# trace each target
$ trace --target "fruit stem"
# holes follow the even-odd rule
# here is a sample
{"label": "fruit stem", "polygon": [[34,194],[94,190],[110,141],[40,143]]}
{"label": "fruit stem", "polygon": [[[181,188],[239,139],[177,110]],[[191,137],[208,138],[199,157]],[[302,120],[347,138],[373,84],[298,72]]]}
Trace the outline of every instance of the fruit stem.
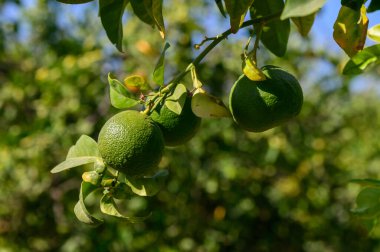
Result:
{"label": "fruit stem", "polygon": [[248,55],[249,58],[250,56],[255,63],[257,62],[257,51],[259,47],[259,43],[264,24],[262,23],[261,23],[257,26],[256,31],[256,36],[254,46],[252,50]]}

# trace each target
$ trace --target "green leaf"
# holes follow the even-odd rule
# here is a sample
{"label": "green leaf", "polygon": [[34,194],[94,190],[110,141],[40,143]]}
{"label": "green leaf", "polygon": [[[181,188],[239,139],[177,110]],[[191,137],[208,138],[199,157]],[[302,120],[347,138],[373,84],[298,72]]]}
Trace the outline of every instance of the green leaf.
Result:
{"label": "green leaf", "polygon": [[226,13],[225,8],[223,4],[223,1],[221,0],[215,0],[215,4],[216,3],[218,8],[220,12],[223,16],[224,17],[226,18]]}
{"label": "green leaf", "polygon": [[127,181],[127,185],[129,185],[133,192],[138,195],[141,196],[152,196],[158,193],[162,188],[163,187],[167,177],[169,173],[167,170],[159,170],[155,175],[151,177],[133,178],[129,178]]}
{"label": "green leaf", "polygon": [[151,0],[130,0],[131,5],[134,13],[140,20],[149,25],[154,26],[155,22],[153,18],[153,15],[151,9]]}
{"label": "green leaf", "polygon": [[120,109],[124,109],[133,107],[140,103],[140,102],[133,97],[133,93],[132,95],[123,84],[115,78],[109,73],[108,76],[108,80],[110,87],[110,100],[113,107]]}
{"label": "green leaf", "polygon": [[301,36],[306,37],[309,33],[313,25],[315,19],[316,13],[312,13],[312,14],[302,17],[295,17],[291,18],[291,19],[296,26],[298,31],[301,35]]}
{"label": "green leaf", "polygon": [[82,182],[79,196],[79,200],[76,204],[74,208],[74,212],[79,221],[90,225],[97,226],[102,223],[103,223],[103,220],[97,218],[91,215],[87,209],[84,201],[87,196],[91,193],[98,189],[98,188],[86,182]]}
{"label": "green leaf", "polygon": [[116,89],[111,88],[110,91],[110,97],[111,105],[116,108],[119,109],[125,109],[133,107],[140,103],[139,102],[139,101],[126,97],[114,90]]}
{"label": "green leaf", "polygon": [[379,63],[380,55],[380,44],[376,45],[374,45],[366,48],[361,51],[351,58],[346,64],[343,70],[343,74],[348,75],[352,74],[355,75],[360,74],[366,70],[369,66]]}
{"label": "green leaf", "polygon": [[164,67],[165,55],[166,51],[170,46],[170,44],[169,43],[165,43],[165,45],[163,49],[156,65],[153,74],[153,79],[157,84],[161,86],[164,85],[164,79],[165,65]]}
{"label": "green leaf", "polygon": [[369,38],[379,43],[380,43],[380,24],[378,24],[372,27],[368,30],[368,34],[367,34]]}
{"label": "green leaf", "polygon": [[307,0],[309,1],[301,0],[286,0],[284,9],[281,15],[281,19],[284,20],[291,17],[300,17],[307,16],[311,14],[316,12],[323,7],[326,2],[326,0]]}
{"label": "green leaf", "polygon": [[156,25],[160,32],[161,37],[164,38],[165,38],[165,29],[163,16],[162,12],[162,8],[163,0],[153,0],[152,3],[152,9],[153,17],[155,21]]}
{"label": "green leaf", "polygon": [[66,159],[79,157],[88,156],[101,157],[99,151],[98,146],[96,141],[90,137],[86,135],[82,135],[77,141],[75,145],[70,148],[68,153]]}
{"label": "green leaf", "polygon": [[366,10],[364,4],[360,10],[354,10],[346,6],[342,6],[340,10],[337,18],[334,25],[334,30],[333,35],[334,39],[337,43],[346,53],[350,57],[354,56],[358,52],[363,49],[365,43],[368,25],[368,19],[366,15]]}
{"label": "green leaf", "polygon": [[231,32],[236,33],[239,29],[244,20],[246,14],[250,7],[254,1],[255,0],[238,0],[240,1],[234,0],[225,0],[226,9],[229,14],[230,18]]}
{"label": "green leaf", "polygon": [[257,67],[256,62],[249,58],[247,58],[243,63],[243,73],[250,79],[254,81],[261,81],[266,79],[266,78],[262,71]]}
{"label": "green leaf", "polygon": [[363,186],[370,187],[374,187],[380,189],[380,180],[372,179],[354,179],[350,181],[350,182],[358,184]]}
{"label": "green leaf", "polygon": [[92,1],[94,0],[58,0],[56,1],[68,4],[78,4],[87,3]]}
{"label": "green leaf", "polygon": [[229,110],[219,98],[210,95],[206,93],[203,90],[199,89],[194,94],[192,98],[191,105],[193,113],[197,116],[203,118],[210,118],[229,117],[231,116]]}
{"label": "green leaf", "polygon": [[84,157],[69,158],[64,161],[56,166],[51,170],[51,173],[56,173],[69,169],[87,164],[92,163],[98,162],[102,162],[102,161],[99,157],[91,156],[82,156]]}
{"label": "green leaf", "polygon": [[[267,49],[277,56],[281,57],[285,55],[290,32],[290,23],[289,18],[285,20],[276,20],[269,22],[265,23],[261,35],[261,41]],[[265,1],[254,1],[251,10],[251,18],[257,18],[264,17],[282,11],[284,7],[284,4],[282,0],[269,0]]]}
{"label": "green leaf", "polygon": [[374,218],[379,215],[380,211],[380,189],[376,188],[364,188],[358,195],[356,199],[356,203],[357,207],[355,209],[351,210],[356,216],[363,218]]}
{"label": "green leaf", "polygon": [[368,7],[368,12],[376,12],[374,11],[380,10],[380,1],[376,0],[372,0],[369,6]]}
{"label": "green leaf", "polygon": [[186,86],[180,83],[179,82],[176,87],[173,93],[174,94],[172,94],[166,98],[165,102],[165,106],[172,111],[177,114],[180,115],[184,106],[186,100],[187,92]]}
{"label": "green leaf", "polygon": [[134,223],[143,221],[149,217],[150,215],[143,217],[129,217],[122,214],[120,212],[112,196],[108,194],[106,194],[101,198],[100,205],[100,210],[105,214],[120,218],[121,218],[130,222]]}
{"label": "green leaf", "polygon": [[112,194],[115,199],[126,199],[130,198],[133,194],[133,192],[131,188],[125,183],[119,182],[118,181],[116,185],[113,189]]}
{"label": "green leaf", "polygon": [[360,10],[362,6],[366,1],[367,0],[341,0],[341,5],[344,6],[345,6],[357,11],[358,10]]}
{"label": "green leaf", "polygon": [[140,20],[152,26],[156,26],[160,32],[160,33],[163,39],[165,36],[165,29],[163,17],[162,12],[162,0],[130,0],[133,11]]}
{"label": "green leaf", "polygon": [[109,39],[116,47],[121,53],[122,49],[122,43],[123,35],[122,22],[122,18],[125,8],[129,1],[127,0],[99,0],[99,15],[103,26]]}

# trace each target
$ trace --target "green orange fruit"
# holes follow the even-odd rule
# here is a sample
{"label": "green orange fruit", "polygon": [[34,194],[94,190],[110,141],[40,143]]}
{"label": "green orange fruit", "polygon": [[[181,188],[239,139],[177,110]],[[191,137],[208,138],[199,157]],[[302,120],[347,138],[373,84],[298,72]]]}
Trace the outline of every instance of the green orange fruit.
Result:
{"label": "green orange fruit", "polygon": [[191,139],[195,135],[198,130],[201,123],[201,118],[197,117],[193,112],[191,106],[191,96],[186,93],[186,98],[181,112],[182,113],[178,114],[169,109],[164,103],[151,113],[152,120],[156,122],[161,129],[165,140],[165,145],[170,146],[177,146],[183,144]]}
{"label": "green orange fruit", "polygon": [[99,150],[105,164],[130,176],[141,176],[146,175],[155,170],[159,163],[163,154],[164,146],[164,140],[160,128],[146,115],[137,111],[132,110],[128,110],[119,113],[110,118],[103,126],[99,134],[98,141]]}
{"label": "green orange fruit", "polygon": [[279,125],[289,120],[299,114],[301,110],[303,102],[303,93],[300,84],[294,76],[280,68],[275,66],[268,65],[261,69],[267,80],[259,81],[253,81],[242,75],[234,84],[230,92],[229,103],[230,110],[234,120],[240,127],[248,131],[257,132],[261,132]]}

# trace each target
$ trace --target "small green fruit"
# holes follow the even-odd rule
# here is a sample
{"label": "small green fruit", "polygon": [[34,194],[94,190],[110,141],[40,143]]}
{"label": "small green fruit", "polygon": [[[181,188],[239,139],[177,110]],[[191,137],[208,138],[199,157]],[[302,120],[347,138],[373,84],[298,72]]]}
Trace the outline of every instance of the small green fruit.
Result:
{"label": "small green fruit", "polygon": [[278,67],[269,65],[262,68],[262,71],[266,77],[266,80],[260,81],[252,81],[243,75],[236,81],[231,90],[229,101],[230,110],[234,120],[240,127],[248,131],[261,132],[279,125],[298,115],[302,107],[303,101],[303,95],[301,87],[296,78],[287,72]]}

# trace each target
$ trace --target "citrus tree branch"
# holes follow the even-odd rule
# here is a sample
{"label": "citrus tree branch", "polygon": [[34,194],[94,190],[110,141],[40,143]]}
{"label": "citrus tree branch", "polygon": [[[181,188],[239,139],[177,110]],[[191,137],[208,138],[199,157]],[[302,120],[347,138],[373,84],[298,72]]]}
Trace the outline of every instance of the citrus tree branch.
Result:
{"label": "citrus tree branch", "polygon": [[[213,41],[191,62],[184,71],[179,74],[172,82],[176,83],[184,77],[193,67],[197,67],[200,63],[211,50],[215,47],[222,41],[232,34],[232,33],[231,29],[227,30],[221,34],[215,37],[213,37]],[[282,12],[278,12],[264,17],[257,18],[246,21],[241,25],[240,29],[243,28],[256,24],[265,23],[272,21],[279,18]]]}
{"label": "citrus tree branch", "polygon": [[[195,58],[191,64],[192,65],[196,67],[212,49],[222,41],[232,34],[232,33],[231,29],[227,30],[221,34],[215,37],[215,40],[214,40]],[[271,21],[280,17],[281,13],[282,12],[279,12],[274,14],[259,18],[252,19],[244,22],[239,29],[244,28],[250,26],[254,24],[265,23]],[[188,69],[189,67],[185,70],[190,71],[191,67]]]}
{"label": "citrus tree branch", "polygon": [[[151,100],[155,103],[152,107],[148,106],[144,113],[149,114],[157,105],[156,103],[158,96],[165,96],[173,90],[179,82],[186,74],[190,72],[192,68],[197,67],[210,51],[215,48],[218,44],[232,34],[232,30],[228,29],[219,35],[215,37],[211,38],[207,38],[207,40],[205,41],[212,40],[212,41],[193,61],[188,65],[186,69],[177,75],[173,80],[169,82],[169,84],[161,89],[161,91]],[[256,24],[266,23],[275,20],[279,18],[282,12],[278,12],[273,14],[263,17],[253,19],[246,21],[241,25],[240,29]],[[163,97],[158,101],[162,101]]]}

